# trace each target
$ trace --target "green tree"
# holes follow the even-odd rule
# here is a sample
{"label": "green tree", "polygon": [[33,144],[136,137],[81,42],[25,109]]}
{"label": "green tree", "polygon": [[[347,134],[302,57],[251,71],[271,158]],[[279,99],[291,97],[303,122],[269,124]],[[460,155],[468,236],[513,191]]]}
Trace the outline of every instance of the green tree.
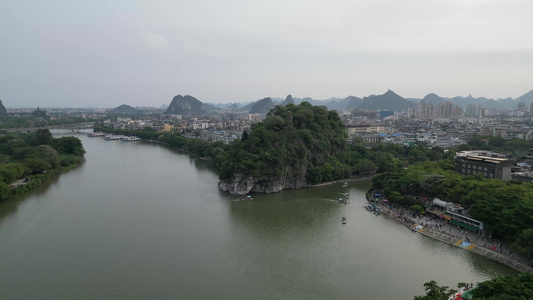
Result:
{"label": "green tree", "polygon": [[54,139],[52,135],[48,129],[38,129],[35,134],[36,138],[36,141],[37,145],[49,145],[52,141]]}
{"label": "green tree", "polygon": [[450,296],[454,294],[456,290],[451,289],[447,286],[439,286],[436,281],[433,281],[433,280],[428,282],[424,283],[425,291],[426,291],[426,295],[420,296],[416,296],[415,295],[414,300],[448,300]]}
{"label": "green tree", "polygon": [[533,228],[529,228],[521,231],[515,241],[511,246],[514,251],[518,253],[529,255],[531,257],[533,257]]}
{"label": "green tree", "polygon": [[39,155],[52,158],[57,157],[58,153],[55,149],[48,145],[39,145],[36,149],[36,153]]}
{"label": "green tree", "polygon": [[421,189],[426,195],[433,196],[435,187],[439,185],[446,177],[446,176],[439,174],[427,174],[429,175],[424,175],[419,182],[420,182],[420,185]]}
{"label": "green tree", "polygon": [[498,277],[478,284],[476,288],[471,291],[474,300],[498,300],[502,299],[509,300],[518,300],[533,299],[533,273],[524,273],[516,277],[507,276],[503,277]]}
{"label": "green tree", "polygon": [[82,156],[86,152],[85,151],[81,142],[78,138],[74,137],[63,137],[59,138],[55,138],[51,143],[51,146],[57,151],[61,154],[72,154],[78,156]]}
{"label": "green tree", "polygon": [[4,201],[4,200],[8,199],[9,195],[9,188],[7,184],[5,182],[1,181],[0,182],[0,201]]}
{"label": "green tree", "polygon": [[30,169],[32,174],[41,174],[46,172],[52,169],[52,164],[48,161],[43,159],[37,158],[33,157],[35,158],[30,158],[25,161],[25,163]]}

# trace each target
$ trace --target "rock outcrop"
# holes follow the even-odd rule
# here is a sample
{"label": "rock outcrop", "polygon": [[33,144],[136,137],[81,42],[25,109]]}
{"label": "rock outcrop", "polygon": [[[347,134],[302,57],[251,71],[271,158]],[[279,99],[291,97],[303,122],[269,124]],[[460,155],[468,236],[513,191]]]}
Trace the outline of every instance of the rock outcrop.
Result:
{"label": "rock outcrop", "polygon": [[298,164],[285,167],[285,171],[283,176],[275,178],[273,177],[267,177],[255,178],[252,176],[246,176],[242,174],[236,174],[230,178],[221,180],[218,183],[218,188],[222,191],[229,192],[233,195],[240,196],[244,196],[250,192],[265,193],[276,193],[284,190],[299,189],[308,186],[305,177],[307,172],[308,164],[307,160],[299,160]]}
{"label": "rock outcrop", "polygon": [[0,101],[0,115],[5,115],[7,114],[7,110],[6,109],[3,105],[1,99]]}
{"label": "rock outcrop", "polygon": [[202,102],[191,96],[188,95],[184,96],[178,95],[173,98],[165,113],[167,114],[188,115],[201,115],[207,113],[205,106]]}
{"label": "rock outcrop", "polygon": [[228,179],[218,181],[218,187],[220,190],[229,192],[233,195],[242,196],[248,194],[249,192],[270,193],[274,193],[289,189],[299,189],[308,185],[307,184],[305,178],[307,170],[307,163],[303,161],[300,165],[286,167],[285,171],[285,175],[279,178],[266,177],[262,178],[255,178],[252,176],[245,176],[241,174],[237,174]]}

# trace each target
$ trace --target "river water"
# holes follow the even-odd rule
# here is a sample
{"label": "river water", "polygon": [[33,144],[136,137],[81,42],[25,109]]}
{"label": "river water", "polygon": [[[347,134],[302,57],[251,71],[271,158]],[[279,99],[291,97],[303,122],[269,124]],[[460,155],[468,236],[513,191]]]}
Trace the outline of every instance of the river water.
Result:
{"label": "river water", "polygon": [[[269,194],[253,194],[254,201],[242,201],[217,189],[217,177],[210,163],[158,144],[106,141],[101,138],[90,138],[78,134],[87,152],[84,164],[20,198],[0,203],[0,299],[409,299],[424,293],[423,283],[431,280],[454,287],[457,283],[482,281],[498,275],[517,274],[508,268],[485,258],[414,233],[384,216],[376,216],[363,209],[365,190],[370,187],[370,182],[352,182],[346,189],[339,185]],[[351,204],[336,204],[334,199],[349,191]],[[340,224],[342,216],[347,218],[347,225]]]}

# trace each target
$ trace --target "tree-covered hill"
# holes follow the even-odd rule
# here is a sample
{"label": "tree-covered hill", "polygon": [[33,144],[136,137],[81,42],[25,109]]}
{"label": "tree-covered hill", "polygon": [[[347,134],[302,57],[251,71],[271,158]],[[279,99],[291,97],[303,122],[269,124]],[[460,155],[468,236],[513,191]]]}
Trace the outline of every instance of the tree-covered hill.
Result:
{"label": "tree-covered hill", "polygon": [[328,111],[325,106],[313,106],[306,102],[298,105],[277,106],[270,111],[264,121],[253,125],[251,132],[245,132],[241,141],[236,141],[229,145],[214,158],[219,167],[220,180],[218,188],[240,195],[253,191],[260,192],[275,192],[285,189],[295,189],[322,182],[343,179],[355,175],[369,175],[378,172],[394,172],[410,162],[440,159],[443,154],[441,149],[428,149],[424,147],[414,147],[408,148],[395,145],[380,145],[372,150],[359,145],[346,144],[345,126],[335,111]]}
{"label": "tree-covered hill", "polygon": [[346,147],[346,136],[343,123],[336,112],[328,111],[325,107],[312,105],[305,102],[297,106],[292,104],[285,106],[277,106],[269,112],[263,122],[254,124],[251,133],[244,133],[241,141],[230,146],[226,152],[220,168],[221,189],[230,191],[235,194],[245,194],[251,190],[267,192],[273,192],[288,188],[300,188],[306,185],[308,176],[312,176],[313,172],[320,172],[320,168],[332,169],[327,159],[338,154]]}

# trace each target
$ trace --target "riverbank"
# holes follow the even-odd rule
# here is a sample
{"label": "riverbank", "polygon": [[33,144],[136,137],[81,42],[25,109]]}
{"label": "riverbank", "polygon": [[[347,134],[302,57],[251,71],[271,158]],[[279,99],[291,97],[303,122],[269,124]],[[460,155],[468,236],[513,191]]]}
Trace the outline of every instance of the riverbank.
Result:
{"label": "riverbank", "polygon": [[[402,213],[396,214],[396,211],[382,204],[378,204],[384,215],[388,216],[412,231],[447,244],[451,246],[456,247],[481,255],[490,259],[501,263],[519,272],[533,272],[532,266],[513,258],[496,251],[496,247],[490,249],[487,245],[477,245],[471,241],[467,241],[460,236],[453,235],[453,232],[445,230],[442,226],[428,226],[427,221],[425,225],[417,219],[413,219],[409,216],[407,217]],[[371,200],[368,193],[367,194],[367,200]]]}
{"label": "riverbank", "polygon": [[56,169],[51,170],[44,174],[31,175],[24,178],[20,179],[9,185],[8,198],[4,200],[0,200],[0,202],[4,201],[8,201],[13,199],[18,196],[22,195],[36,188],[41,186],[45,183],[53,179],[58,177],[62,174],[67,172],[81,165],[86,161],[83,157],[81,160],[74,164]]}
{"label": "riverbank", "polygon": [[373,176],[372,174],[371,176],[355,177],[350,177],[350,178],[333,181],[326,182],[318,184],[305,186],[304,188],[313,188],[322,187],[330,185],[339,184],[346,182],[354,182],[371,180]]}

